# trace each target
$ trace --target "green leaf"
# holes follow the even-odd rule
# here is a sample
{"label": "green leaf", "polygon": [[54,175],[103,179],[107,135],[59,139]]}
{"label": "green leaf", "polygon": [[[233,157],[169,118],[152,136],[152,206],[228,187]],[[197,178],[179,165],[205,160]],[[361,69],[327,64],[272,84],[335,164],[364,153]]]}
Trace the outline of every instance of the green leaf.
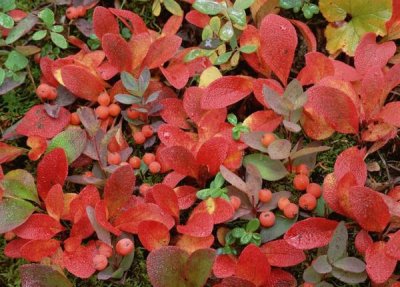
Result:
{"label": "green leaf", "polygon": [[218,14],[222,11],[223,7],[220,3],[214,0],[196,0],[192,6],[192,8],[193,8],[200,12],[204,14],[212,15],[216,15]]}
{"label": "green leaf", "polygon": [[5,79],[6,73],[4,69],[0,68],[0,86],[2,85]]}
{"label": "green leaf", "polygon": [[54,15],[53,11],[48,8],[46,8],[39,12],[38,16],[48,28],[49,28],[54,25],[55,21]]}
{"label": "green leaf", "polygon": [[226,63],[228,61],[232,54],[232,51],[228,52],[222,54],[215,60],[214,65],[220,65]]}
{"label": "green leaf", "polygon": [[345,257],[343,258],[338,260],[333,263],[334,267],[338,268],[344,271],[355,273],[359,273],[364,272],[366,268],[366,264],[361,260],[355,257]]}
{"label": "green leaf", "polygon": [[64,274],[48,265],[36,264],[24,264],[19,267],[20,274],[22,286],[30,286],[53,287],[72,287],[73,285],[65,276]]}
{"label": "green leaf", "polygon": [[331,272],[332,271],[332,267],[330,263],[329,264],[327,255],[322,255],[318,257],[317,258],[317,259],[313,261],[312,266],[317,273],[322,274],[326,274]]}
{"label": "green leaf", "polygon": [[246,231],[249,232],[253,233],[254,232],[258,230],[260,226],[260,223],[258,219],[256,217],[255,219],[251,219],[246,225]]}
{"label": "green leaf", "polygon": [[262,228],[260,233],[261,237],[263,243],[271,241],[283,235],[297,220],[297,218],[291,219],[281,216],[276,216],[276,220],[274,225],[272,227],[268,228]]}
{"label": "green leaf", "polygon": [[215,177],[210,187],[213,188],[220,188],[224,185],[225,181],[225,180],[221,173],[219,172],[218,172]]}
{"label": "green leaf", "polygon": [[4,11],[2,12],[7,12],[12,10],[16,8],[15,0],[3,0],[1,1],[0,2],[0,10]]}
{"label": "green leaf", "polygon": [[250,54],[256,52],[258,48],[256,45],[243,45],[245,46],[241,46],[239,50],[241,50],[239,51],[246,54]]}
{"label": "green leaf", "polygon": [[192,50],[185,55],[184,62],[189,62],[197,58],[202,56],[203,54],[201,49],[194,49]]}
{"label": "green leaf", "polygon": [[217,16],[215,16],[211,18],[209,22],[209,25],[214,33],[217,34],[218,34],[219,31],[221,27],[221,19]]}
{"label": "green leaf", "polygon": [[328,251],[327,253],[329,261],[332,262],[332,263],[346,255],[347,244],[348,238],[348,234],[347,229],[344,222],[342,221],[341,221],[336,228],[329,244]]}
{"label": "green leaf", "polygon": [[51,141],[46,151],[49,152],[56,148],[63,148],[66,154],[69,163],[71,163],[77,159],[81,155],[84,150],[86,146],[87,138],[86,132],[79,127],[71,127],[55,136]]}
{"label": "green leaf", "polygon": [[303,280],[306,282],[312,283],[316,284],[316,283],[320,282],[323,277],[323,275],[316,272],[313,266],[308,266],[310,267],[306,268],[303,274]]}
{"label": "green leaf", "polygon": [[166,9],[171,13],[177,16],[181,16],[183,15],[183,11],[178,3],[174,0],[164,0],[163,2]]}
{"label": "green leaf", "polygon": [[232,129],[232,138],[235,140],[239,140],[241,135],[241,131],[235,127]]}
{"label": "green leaf", "polygon": [[240,244],[244,245],[249,244],[252,239],[252,233],[245,233],[240,239]]}
{"label": "green leaf", "polygon": [[267,156],[263,154],[259,153],[256,153],[245,156],[244,161],[244,165],[252,164],[257,167],[260,173],[262,178],[269,181],[276,181],[281,179],[285,177],[288,173],[285,167],[281,161],[271,159]]}
{"label": "green leaf", "polygon": [[365,272],[357,273],[347,272],[343,270],[337,268],[333,268],[332,273],[333,276],[343,282],[349,284],[356,284],[364,282],[367,278],[367,273]]}
{"label": "green leaf", "polygon": [[236,125],[238,122],[236,115],[232,113],[228,114],[227,118],[228,122],[232,124],[232,125]]}
{"label": "green leaf", "polygon": [[32,40],[36,41],[41,40],[46,37],[47,33],[47,30],[38,30],[40,31],[36,31],[32,36]]}
{"label": "green leaf", "polygon": [[128,105],[141,103],[142,101],[142,99],[138,97],[130,95],[124,94],[118,94],[115,96],[115,100],[120,103]]}
{"label": "green leaf", "polygon": [[16,198],[10,198],[4,197],[0,203],[0,233],[4,233],[9,231],[17,227],[25,222],[33,212],[35,208],[32,204],[24,200]]}
{"label": "green leaf", "polygon": [[23,36],[27,33],[35,26],[38,21],[38,17],[32,14],[29,14],[29,15],[20,21],[15,27],[11,29],[6,39],[6,44],[11,44]]}
{"label": "green leaf", "polygon": [[139,90],[138,82],[132,75],[127,72],[121,72],[121,78],[123,85],[127,90],[137,93]]}
{"label": "green leaf", "polygon": [[234,35],[234,31],[231,20],[225,23],[220,30],[219,34],[219,38],[223,41],[228,42]]}
{"label": "green leaf", "polygon": [[51,27],[51,30],[54,32],[60,33],[63,32],[64,28],[62,25],[55,25]]}
{"label": "green leaf", "polygon": [[231,232],[230,232],[233,237],[238,239],[240,238],[246,233],[245,229],[240,227],[237,227],[233,229],[232,228]]}
{"label": "green leaf", "polygon": [[203,190],[199,190],[196,194],[196,195],[198,198],[203,200],[209,197],[210,195],[210,189],[201,189]]}
{"label": "green leaf", "polygon": [[[201,287],[205,285],[209,276],[210,275],[215,258],[215,250],[209,249],[199,249],[191,254],[185,266],[185,278],[187,278],[186,286]],[[179,286],[178,284],[173,286]]]}
{"label": "green leaf", "polygon": [[1,26],[7,29],[11,29],[14,25],[14,21],[13,18],[6,14],[2,12],[0,12],[0,26]]}
{"label": "green leaf", "polygon": [[233,7],[236,9],[243,10],[249,8],[254,2],[254,0],[236,0]]}
{"label": "green leaf", "polygon": [[5,66],[10,70],[15,72],[25,68],[28,65],[29,61],[27,58],[20,53],[14,50],[10,52],[5,63]]}
{"label": "green leaf", "polygon": [[233,8],[228,8],[228,15],[232,22],[232,23],[238,25],[236,26],[240,26],[236,28],[243,29],[245,26],[246,28],[246,14],[244,10],[240,10]]}
{"label": "green leaf", "polygon": [[68,43],[63,35],[54,32],[50,32],[51,39],[53,43],[62,49],[64,49],[68,48]]}
{"label": "green leaf", "polygon": [[28,172],[24,170],[20,169],[16,169],[9,172],[5,175],[2,181],[0,181],[0,186],[3,188],[5,197],[10,197],[24,199],[33,201],[39,203],[39,201],[35,184],[33,176]]}
{"label": "green leaf", "polygon": [[143,96],[150,82],[151,76],[150,70],[148,68],[144,68],[140,75],[138,79],[138,89],[139,95],[137,96]]}

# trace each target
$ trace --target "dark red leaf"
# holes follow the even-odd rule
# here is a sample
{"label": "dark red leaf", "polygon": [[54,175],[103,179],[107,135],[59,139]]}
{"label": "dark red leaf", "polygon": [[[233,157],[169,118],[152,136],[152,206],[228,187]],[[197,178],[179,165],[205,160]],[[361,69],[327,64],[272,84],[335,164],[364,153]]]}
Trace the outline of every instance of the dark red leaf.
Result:
{"label": "dark red leaf", "polygon": [[136,35],[143,33],[148,33],[148,31],[145,23],[142,18],[138,15],[128,10],[109,8],[109,11],[119,18],[124,24],[127,28],[128,27],[133,34]]}
{"label": "dark red leaf", "polygon": [[282,267],[288,267],[296,265],[304,261],[306,257],[303,251],[295,248],[287,243],[285,240],[281,239],[282,240],[277,240],[269,242],[261,246],[262,251],[267,257],[268,261],[271,266]]}
{"label": "dark red leaf", "polygon": [[197,153],[196,159],[198,164],[202,165],[207,166],[209,175],[214,175],[218,173],[220,165],[223,163],[227,156],[229,148],[229,142],[222,137],[214,137],[204,143],[199,149]]}
{"label": "dark red leaf", "polygon": [[185,148],[180,146],[172,146],[174,147],[169,147],[162,150],[162,154],[159,155],[163,163],[164,162],[170,167],[177,172],[183,175],[190,176],[194,178],[198,178],[199,170],[199,166],[196,161],[192,153]]}
{"label": "dark red leaf", "polygon": [[180,248],[184,250],[190,254],[200,249],[210,248],[213,244],[214,240],[214,236],[212,235],[205,237],[195,237],[188,235],[184,234],[178,236],[178,239],[175,245]]}
{"label": "dark red leaf", "polygon": [[30,240],[18,238],[15,239],[7,243],[4,249],[4,253],[7,257],[14,258],[20,258],[22,257],[21,252],[20,250],[22,246],[29,242],[30,242]]}
{"label": "dark red leaf", "polygon": [[199,28],[203,28],[209,24],[210,18],[208,15],[201,13],[196,10],[192,10],[185,15],[186,22],[187,20],[190,24],[194,25]]}
{"label": "dark red leaf", "polygon": [[287,287],[294,287],[298,286],[297,283],[296,278],[290,273],[281,269],[272,269],[271,272],[270,276],[265,287],[278,287],[282,286]]}
{"label": "dark red leaf", "polygon": [[315,52],[317,49],[317,43],[316,38],[309,26],[305,23],[301,21],[292,19],[290,19],[290,22],[299,30],[303,37],[307,45],[308,51],[309,52]]}

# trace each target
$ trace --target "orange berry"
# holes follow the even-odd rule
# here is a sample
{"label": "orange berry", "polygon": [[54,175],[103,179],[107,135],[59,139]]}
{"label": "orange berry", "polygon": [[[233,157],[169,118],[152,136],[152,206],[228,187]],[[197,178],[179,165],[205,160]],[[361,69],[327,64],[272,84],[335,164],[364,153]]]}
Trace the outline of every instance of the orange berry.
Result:
{"label": "orange berry", "polygon": [[98,104],[102,106],[107,106],[109,105],[111,100],[110,101],[110,97],[108,93],[106,92],[101,93],[98,97],[97,100]]}
{"label": "orange berry", "polygon": [[139,193],[144,196],[145,196],[148,191],[150,190],[151,186],[149,184],[145,183],[144,183],[142,184],[141,184],[139,188]]}
{"label": "orange berry", "polygon": [[264,227],[270,227],[274,225],[275,223],[275,216],[273,212],[269,211],[264,211],[266,212],[262,212],[259,216],[259,218],[260,224]]}
{"label": "orange berry", "polygon": [[110,246],[106,244],[101,242],[99,248],[98,246],[98,250],[99,254],[103,255],[108,258],[112,256],[113,252],[112,246],[111,248]]}
{"label": "orange berry", "polygon": [[80,125],[81,122],[79,116],[76,112],[72,112],[74,113],[71,113],[70,120],[70,124],[75,125]]}
{"label": "orange berry", "polygon": [[131,157],[129,160],[129,164],[130,164],[132,168],[136,169],[140,168],[141,163],[141,159],[139,157],[135,156]]}
{"label": "orange berry", "polygon": [[93,259],[94,268],[99,271],[103,270],[107,267],[108,263],[107,257],[101,254],[97,254]]}
{"label": "orange berry", "polygon": [[241,206],[241,199],[239,197],[235,196],[230,196],[230,200],[231,204],[235,211],[236,210]]}
{"label": "orange berry", "polygon": [[305,164],[300,164],[300,165],[296,167],[296,172],[299,174],[309,175],[309,169],[307,165]]}
{"label": "orange berry", "polygon": [[146,165],[150,165],[151,163],[155,161],[155,155],[152,153],[145,153],[143,157],[142,158],[142,159]]}
{"label": "orange berry", "polygon": [[307,175],[301,174],[299,174],[295,176],[293,181],[293,185],[296,190],[302,190],[300,191],[306,190],[308,185],[309,185],[309,177]]}
{"label": "orange berry", "polygon": [[400,186],[396,186],[388,192],[388,196],[389,196],[395,200],[396,201],[400,201]]}
{"label": "orange berry", "polygon": [[302,286],[305,287],[315,287],[315,284],[307,282],[305,282],[305,284],[304,282]]}
{"label": "orange berry", "polygon": [[270,202],[272,198],[272,192],[268,189],[261,189],[258,193],[259,200],[264,203]]}
{"label": "orange berry", "polygon": [[146,140],[146,139],[142,132],[134,132],[133,134],[133,138],[135,142],[135,143],[140,145],[144,143]]}
{"label": "orange berry", "polygon": [[47,84],[43,83],[39,85],[36,90],[36,93],[40,99],[45,100],[45,99],[49,100],[53,100],[56,99],[57,95],[57,90],[53,87]]}
{"label": "orange berry", "polygon": [[274,134],[272,133],[265,133],[262,138],[261,141],[262,144],[266,147],[268,147],[272,142],[276,140],[276,138]]}
{"label": "orange berry", "polygon": [[133,120],[138,118],[140,116],[140,112],[134,109],[134,106],[132,106],[127,109],[127,114],[128,118]]}
{"label": "orange berry", "polygon": [[80,17],[78,16],[78,12],[76,8],[77,7],[70,6],[72,7],[69,7],[66,11],[66,17],[70,20]]}
{"label": "orange berry", "polygon": [[142,132],[145,137],[148,138],[152,136],[153,134],[153,130],[151,126],[149,125],[144,125],[142,128]]}
{"label": "orange berry", "polygon": [[16,237],[16,234],[14,232],[10,231],[9,231],[4,234],[4,238],[6,241],[10,241]]}
{"label": "orange berry", "polygon": [[305,193],[307,194],[303,194],[299,199],[299,205],[302,209],[310,211],[311,210],[315,209],[317,205],[317,202],[316,197],[309,193]]}
{"label": "orange berry", "polygon": [[87,9],[83,6],[79,6],[77,7],[76,8],[76,12],[77,10],[76,14],[77,12],[78,17],[84,17],[86,13]]}
{"label": "orange berry", "polygon": [[159,173],[161,169],[161,166],[159,162],[155,161],[154,161],[150,163],[148,167],[149,167],[149,171],[153,174]]}
{"label": "orange berry", "polygon": [[121,109],[119,105],[114,103],[110,105],[109,106],[109,114],[113,117],[115,117],[119,115],[121,111]]}
{"label": "orange berry", "polygon": [[97,117],[103,120],[107,119],[109,115],[109,108],[106,106],[100,106],[96,108],[95,113]]}
{"label": "orange berry", "polygon": [[95,175],[90,171],[86,171],[84,174],[85,177],[91,177]]}
{"label": "orange berry", "polygon": [[288,198],[284,197],[283,197],[279,199],[278,202],[278,208],[283,211],[286,206],[290,204],[290,200]]}
{"label": "orange berry", "polygon": [[119,240],[116,245],[116,252],[119,254],[124,256],[127,255],[133,251],[134,247],[134,243],[130,239],[126,238]]}
{"label": "orange berry", "polygon": [[310,183],[307,187],[306,192],[313,195],[314,197],[319,198],[322,194],[322,190],[320,185],[315,183]]}
{"label": "orange berry", "polygon": [[299,211],[299,207],[295,204],[294,203],[290,203],[284,208],[283,212],[284,214],[287,218],[291,219],[296,217]]}
{"label": "orange berry", "polygon": [[113,165],[117,165],[121,163],[121,157],[119,153],[115,152],[109,152],[108,155],[107,160],[109,164]]}

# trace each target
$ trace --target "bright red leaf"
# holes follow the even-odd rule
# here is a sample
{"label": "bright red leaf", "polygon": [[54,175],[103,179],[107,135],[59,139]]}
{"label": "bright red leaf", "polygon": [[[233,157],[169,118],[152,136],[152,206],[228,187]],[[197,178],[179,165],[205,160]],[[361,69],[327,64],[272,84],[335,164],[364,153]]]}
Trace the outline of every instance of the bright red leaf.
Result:
{"label": "bright red leaf", "polygon": [[287,243],[284,239],[280,240],[277,240],[266,243],[261,246],[262,251],[267,257],[268,261],[271,266],[282,267],[288,267],[296,265],[304,261],[306,257],[303,251],[295,248]]}
{"label": "bright red leaf", "polygon": [[138,227],[138,236],[140,241],[145,248],[150,251],[160,248],[163,246],[168,246],[170,239],[170,234],[168,228],[163,224],[159,222],[155,221],[142,221]]}
{"label": "bright red leaf", "polygon": [[224,254],[222,254],[217,256],[213,266],[213,274],[218,278],[226,278],[234,275],[235,273],[236,266],[237,262],[237,259],[232,255]]}
{"label": "bright red leaf", "polygon": [[64,227],[56,220],[49,216],[45,214],[32,214],[23,224],[13,230],[14,233],[21,238],[25,239],[38,240],[45,240],[50,239],[58,233],[63,231]]}
{"label": "bright red leaf", "polygon": [[119,27],[118,23],[113,15],[108,9],[104,7],[99,6],[94,9],[93,18],[93,25],[94,33],[96,34],[97,38],[101,40],[106,33],[119,34]]}
{"label": "bright red leaf", "polygon": [[157,184],[152,187],[150,191],[153,198],[154,198],[155,202],[163,211],[172,216],[178,221],[179,221],[179,208],[178,199],[173,189],[163,184]]}
{"label": "bright red leaf", "polygon": [[111,65],[115,67],[119,72],[124,71],[130,72],[132,68],[132,61],[133,63],[132,54],[129,45],[119,34],[105,33],[102,38],[102,46],[105,53]]}
{"label": "bright red leaf", "polygon": [[20,252],[21,250],[21,256],[25,259],[29,261],[35,262],[39,262],[45,257],[49,257],[55,253],[60,246],[60,242],[57,240],[53,239],[50,239],[46,240],[34,240],[30,241],[21,247]]}
{"label": "bright red leaf", "polygon": [[178,50],[181,45],[182,40],[180,37],[173,35],[162,37],[153,42],[149,48],[148,52],[142,63],[142,67],[146,67],[150,69],[156,68],[162,65],[173,57]]}
{"label": "bright red leaf", "polygon": [[62,187],[60,184],[55,184],[49,191],[45,200],[44,201],[46,206],[46,210],[49,215],[50,216],[56,220],[59,221],[63,213],[64,207],[64,197]]}
{"label": "bright red leaf", "polygon": [[206,237],[211,235],[213,229],[214,223],[213,217],[207,212],[200,212],[196,213],[193,213],[189,218],[185,225],[178,225],[177,227],[177,231],[183,234],[184,234],[196,237]]}
{"label": "bright red leaf", "polygon": [[213,245],[214,241],[214,236],[212,235],[205,237],[195,237],[188,235],[184,234],[178,236],[178,239],[175,245],[180,248],[184,250],[190,254],[200,249],[210,248]]}
{"label": "bright red leaf", "polygon": [[97,252],[96,246],[92,240],[88,245],[84,246],[79,246],[75,251],[71,252],[64,252],[63,256],[64,262],[64,266],[69,272],[78,277],[83,279],[88,278],[94,274],[96,270],[94,267],[93,259]]}
{"label": "bright red leaf", "polygon": [[394,271],[397,263],[397,260],[387,256],[385,251],[386,243],[382,241],[377,241],[379,242],[375,242],[368,247],[365,254],[366,268],[368,275],[373,282],[378,284],[383,283],[388,280]]}

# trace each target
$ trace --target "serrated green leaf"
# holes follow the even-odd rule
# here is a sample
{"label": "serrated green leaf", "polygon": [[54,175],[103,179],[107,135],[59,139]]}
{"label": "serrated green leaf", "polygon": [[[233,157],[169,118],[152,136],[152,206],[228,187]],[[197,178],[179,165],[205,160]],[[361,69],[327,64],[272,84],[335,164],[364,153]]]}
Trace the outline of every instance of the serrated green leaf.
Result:
{"label": "serrated green leaf", "polygon": [[171,13],[177,16],[181,16],[183,15],[183,11],[179,4],[174,0],[164,0],[163,2],[166,9]]}
{"label": "serrated green leaf", "polygon": [[236,0],[233,7],[236,9],[243,10],[249,8],[254,2],[254,0]]}
{"label": "serrated green leaf", "polygon": [[50,32],[51,39],[53,43],[57,46],[62,49],[64,49],[68,48],[68,43],[63,35],[54,32]]}
{"label": "serrated green leaf", "polygon": [[289,173],[281,161],[277,160],[272,160],[267,156],[263,154],[259,153],[255,153],[250,155],[246,155],[243,162],[245,166],[249,164],[253,164],[259,171],[263,179],[270,181],[275,181],[279,180],[283,178]]}
{"label": "serrated green leaf", "polygon": [[31,30],[35,25],[38,21],[38,17],[32,14],[29,14],[28,16],[23,19],[15,26],[11,29],[6,39],[6,44],[11,44],[23,36]]}
{"label": "serrated green leaf", "polygon": [[54,25],[55,21],[54,15],[53,11],[48,8],[46,8],[39,12],[38,16],[48,28],[49,28]]}
{"label": "serrated green leaf", "polygon": [[10,29],[14,26],[14,22],[13,18],[6,14],[2,12],[0,12],[0,26],[6,28],[6,29]]}
{"label": "serrated green leaf", "polygon": [[218,14],[222,11],[223,7],[220,3],[214,0],[196,0],[192,6],[192,8],[193,8],[200,12],[204,14],[212,15],[216,15]]}
{"label": "serrated green leaf", "polygon": [[6,67],[10,70],[15,72],[23,69],[28,65],[29,61],[27,58],[20,53],[14,50],[10,52],[5,63],[4,63]]}
{"label": "serrated green leaf", "polygon": [[38,30],[40,31],[36,31],[32,36],[32,40],[36,41],[41,40],[46,37],[47,33],[47,30]]}

